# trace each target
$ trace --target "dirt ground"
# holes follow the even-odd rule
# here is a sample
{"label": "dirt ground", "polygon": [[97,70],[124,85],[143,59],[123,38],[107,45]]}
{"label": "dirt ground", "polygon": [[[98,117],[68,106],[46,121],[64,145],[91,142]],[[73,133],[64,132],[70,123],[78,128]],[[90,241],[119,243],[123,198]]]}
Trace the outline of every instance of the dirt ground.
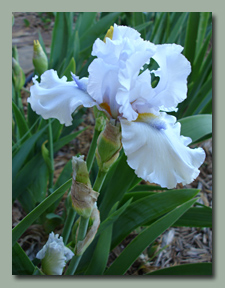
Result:
{"label": "dirt ground", "polygon": [[[144,274],[156,269],[167,267],[179,264],[208,262],[212,262],[212,229],[208,228],[199,229],[193,228],[182,227],[180,228],[172,228],[168,230],[156,240],[155,244],[158,250],[163,247],[166,242],[169,246],[156,256],[151,259],[151,253],[146,250],[132,266],[126,274],[137,275]],[[38,31],[40,31],[48,51],[50,51],[52,29],[54,24],[54,17],[45,13],[23,13],[19,12],[14,14],[15,20],[12,30],[12,45],[17,46],[19,55],[19,62],[27,77],[32,73],[33,69],[32,59],[33,51],[33,41],[38,39]],[[67,145],[57,153],[55,160],[55,179],[57,179],[68,160],[79,152],[86,156],[93,136],[94,120],[92,110],[88,108],[88,112],[84,117],[84,122],[77,129],[81,129],[88,126],[90,127],[68,145]],[[192,183],[184,188],[196,188],[201,189],[199,202],[207,206],[212,207],[212,141],[208,140],[200,144],[206,152],[206,159],[201,168],[200,176]],[[19,242],[30,258],[33,259],[39,248],[46,241],[45,236],[38,225],[32,225],[24,234],[20,239]],[[139,231],[135,231],[110,253],[108,265],[114,260],[136,235]],[[25,214],[18,202],[15,202],[12,209],[12,226],[14,227],[21,221]],[[26,110],[26,99],[28,96],[24,91],[23,98],[23,103]],[[181,184],[178,188],[183,188]]]}

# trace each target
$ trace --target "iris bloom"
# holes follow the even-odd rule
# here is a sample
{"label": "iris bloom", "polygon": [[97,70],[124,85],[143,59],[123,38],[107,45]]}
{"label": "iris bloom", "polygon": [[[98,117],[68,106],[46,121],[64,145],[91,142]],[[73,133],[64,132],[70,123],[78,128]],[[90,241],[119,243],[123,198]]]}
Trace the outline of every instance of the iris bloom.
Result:
{"label": "iris bloom", "polygon": [[[65,76],[59,79],[55,70],[46,71],[41,77],[40,83],[33,77],[34,84],[31,88],[31,95],[28,101],[33,109],[45,119],[50,118],[56,118],[63,124],[67,126],[72,124],[72,114],[78,106],[91,107],[95,105],[101,110],[121,124],[122,142],[129,166],[134,169],[137,176],[147,181],[157,183],[163,187],[174,188],[177,183],[187,184],[192,182],[199,174],[199,168],[205,158],[204,150],[200,148],[191,149],[187,145],[191,143],[191,138],[180,136],[180,123],[176,122],[176,118],[166,113],[177,109],[177,105],[186,98],[187,90],[187,78],[191,71],[190,63],[181,53],[183,49],[180,45],[172,44],[155,45],[148,41],[144,41],[136,30],[125,26],[119,26],[115,25],[109,29],[104,41],[97,39],[93,46],[92,55],[97,56],[88,67],[89,77],[80,79],[72,74],[74,81],[68,82]],[[151,57],[158,65],[158,69],[151,71],[143,68],[150,63]],[[154,74],[159,80],[157,87],[152,87],[151,78]]]}
{"label": "iris bloom", "polygon": [[62,275],[63,269],[65,266],[67,261],[68,261],[72,258],[74,254],[70,249],[65,246],[64,245],[63,240],[57,233],[55,236],[53,232],[50,232],[48,240],[41,250],[37,253],[36,258],[41,259],[42,261],[42,268],[43,272],[47,275]]}

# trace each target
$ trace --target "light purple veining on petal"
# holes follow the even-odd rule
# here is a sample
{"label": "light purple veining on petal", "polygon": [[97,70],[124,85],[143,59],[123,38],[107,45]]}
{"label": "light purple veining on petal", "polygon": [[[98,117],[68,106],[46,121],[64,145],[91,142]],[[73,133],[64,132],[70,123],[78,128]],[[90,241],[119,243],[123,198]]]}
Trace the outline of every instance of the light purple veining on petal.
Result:
{"label": "light purple veining on petal", "polygon": [[138,117],[137,122],[143,122],[158,130],[163,130],[161,129],[165,130],[167,129],[167,125],[165,121],[159,117],[155,116],[151,117],[150,114],[148,117],[142,116],[140,113],[139,115],[139,119]]}
{"label": "light purple veining on petal", "polygon": [[160,130],[164,129],[164,131],[167,127],[165,122],[161,120],[155,119],[153,120],[151,120],[149,124],[154,128],[158,129],[156,130]]}

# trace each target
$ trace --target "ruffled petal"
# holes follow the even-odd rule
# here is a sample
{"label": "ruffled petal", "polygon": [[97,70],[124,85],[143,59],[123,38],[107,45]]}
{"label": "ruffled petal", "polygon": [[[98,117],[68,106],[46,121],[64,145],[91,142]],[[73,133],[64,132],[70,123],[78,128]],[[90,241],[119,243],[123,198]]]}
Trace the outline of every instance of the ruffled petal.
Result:
{"label": "ruffled petal", "polygon": [[110,112],[112,117],[117,118],[118,114],[118,110],[119,106],[115,99],[116,94],[119,87],[118,76],[118,67],[107,63],[103,59],[99,58],[93,60],[88,69],[89,75],[89,80],[87,88],[87,91],[92,98],[96,100],[99,105],[105,103],[110,107]]}
{"label": "ruffled petal", "polygon": [[61,236],[60,238],[58,234],[55,235],[52,231],[49,235],[49,236],[48,240],[41,250],[37,253],[36,258],[41,259],[42,261],[42,269],[45,274],[50,275],[62,275],[63,269],[65,266],[67,261],[69,261],[74,255],[74,254],[70,249],[65,246],[63,242],[63,238]]}
{"label": "ruffled petal", "polygon": [[172,44],[164,44],[162,45],[156,45],[157,49],[156,52],[152,58],[158,63],[159,67],[156,71],[152,71],[156,76],[160,77],[159,83],[155,88],[155,98],[151,99],[152,105],[158,107],[162,110],[167,111],[174,111],[177,105],[185,99],[187,94],[187,78],[191,71],[191,66],[189,62],[181,53],[183,49],[180,45]]}
{"label": "ruffled petal", "polygon": [[187,184],[192,182],[198,175],[200,171],[198,169],[205,159],[205,153],[203,149],[199,148],[192,149],[186,146],[192,141],[189,137],[180,136],[180,123],[176,122],[176,118],[161,112],[159,117],[146,113],[144,114],[140,114],[138,118],[135,122],[130,122],[124,119],[121,120],[122,132],[122,141],[124,150],[127,157],[127,161],[130,167],[134,169],[137,176],[149,182],[158,184],[162,187],[166,187],[170,189],[176,187],[177,183]]}
{"label": "ruffled petal", "polygon": [[37,80],[37,75],[33,79],[34,85],[30,89],[31,96],[27,99],[32,108],[36,113],[40,115],[45,119],[51,118],[55,118],[59,120],[61,124],[68,126],[72,124],[72,118],[71,114],[75,111],[78,106],[82,105],[85,107],[91,107],[96,104],[94,100],[89,96],[85,90],[85,83],[88,81],[85,79],[80,81],[80,88],[74,81],[68,82],[66,77],[59,78],[56,71],[52,70],[49,70],[41,75],[41,80],[40,84]]}

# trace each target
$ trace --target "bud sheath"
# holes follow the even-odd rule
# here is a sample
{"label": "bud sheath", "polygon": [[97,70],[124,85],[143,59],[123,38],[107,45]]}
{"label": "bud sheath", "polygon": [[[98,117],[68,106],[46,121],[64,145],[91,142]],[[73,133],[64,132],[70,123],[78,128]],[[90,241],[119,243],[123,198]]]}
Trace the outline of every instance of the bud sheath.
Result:
{"label": "bud sheath", "polygon": [[106,125],[105,129],[101,133],[99,136],[97,144],[96,154],[96,158],[99,166],[99,169],[104,172],[107,172],[112,164],[116,161],[119,155],[119,153],[122,147],[121,138],[121,132],[120,127],[117,126],[110,123],[110,120]]}

